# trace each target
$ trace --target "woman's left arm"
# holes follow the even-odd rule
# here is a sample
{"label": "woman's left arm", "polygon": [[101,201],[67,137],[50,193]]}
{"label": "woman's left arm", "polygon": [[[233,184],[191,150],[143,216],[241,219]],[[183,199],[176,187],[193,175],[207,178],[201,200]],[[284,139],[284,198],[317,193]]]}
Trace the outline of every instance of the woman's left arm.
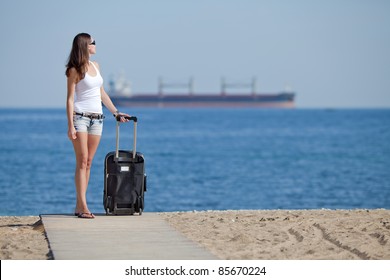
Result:
{"label": "woman's left arm", "polygon": [[101,92],[101,98],[103,103],[106,107],[116,118],[117,115],[121,115],[120,122],[126,122],[130,121],[126,119],[125,116],[130,117],[128,114],[119,112],[104,89],[103,86],[102,86],[100,90]]}
{"label": "woman's left arm", "polygon": [[[116,107],[113,103],[109,96],[104,89],[104,88],[102,85],[100,89],[101,94],[101,98],[102,102],[109,111],[116,117],[118,114],[121,115],[130,117],[130,115],[123,113],[119,112]],[[128,120],[123,117],[122,116],[120,122],[127,122]],[[100,72],[100,68],[99,65],[95,62],[93,62],[97,67],[99,70]]]}
{"label": "woman's left arm", "polygon": [[110,112],[115,115],[115,114],[119,113],[117,109],[106,92],[105,91],[103,87],[103,85],[100,89],[101,95],[101,99],[103,103]]}

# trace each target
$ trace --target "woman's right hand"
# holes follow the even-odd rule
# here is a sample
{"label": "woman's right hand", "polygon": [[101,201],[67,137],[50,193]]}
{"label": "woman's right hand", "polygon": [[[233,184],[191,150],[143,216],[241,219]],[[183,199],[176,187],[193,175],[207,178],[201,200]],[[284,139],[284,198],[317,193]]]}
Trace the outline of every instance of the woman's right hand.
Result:
{"label": "woman's right hand", "polygon": [[73,126],[69,128],[68,131],[68,137],[71,141],[76,139],[77,138],[76,134],[76,130]]}

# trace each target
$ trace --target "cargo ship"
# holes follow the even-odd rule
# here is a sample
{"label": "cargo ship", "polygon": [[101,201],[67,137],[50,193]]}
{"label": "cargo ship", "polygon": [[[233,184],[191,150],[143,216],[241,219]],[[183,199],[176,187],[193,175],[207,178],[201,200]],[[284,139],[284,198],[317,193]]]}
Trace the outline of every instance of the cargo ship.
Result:
{"label": "cargo ship", "polygon": [[[157,93],[132,93],[130,83],[122,78],[115,80],[110,78],[109,87],[110,85],[109,94],[114,104],[118,106],[131,107],[199,107],[237,107],[248,108],[252,107],[265,108],[294,108],[295,93],[287,89],[277,93],[256,93],[256,80],[254,77],[250,83],[227,83],[222,77],[221,82],[221,89],[219,93],[193,93],[193,78],[189,79],[188,83],[166,83],[160,78],[159,80]],[[226,92],[230,88],[243,88],[245,87],[250,88],[250,92],[246,93],[238,92]],[[167,88],[183,88],[187,88],[187,92],[163,92]]]}

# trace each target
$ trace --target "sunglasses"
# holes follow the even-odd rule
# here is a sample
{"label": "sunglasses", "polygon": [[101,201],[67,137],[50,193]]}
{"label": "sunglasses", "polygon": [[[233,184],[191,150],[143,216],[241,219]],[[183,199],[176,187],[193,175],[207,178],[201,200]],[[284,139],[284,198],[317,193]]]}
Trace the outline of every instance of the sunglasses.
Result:
{"label": "sunglasses", "polygon": [[96,43],[94,39],[89,45],[96,45]]}

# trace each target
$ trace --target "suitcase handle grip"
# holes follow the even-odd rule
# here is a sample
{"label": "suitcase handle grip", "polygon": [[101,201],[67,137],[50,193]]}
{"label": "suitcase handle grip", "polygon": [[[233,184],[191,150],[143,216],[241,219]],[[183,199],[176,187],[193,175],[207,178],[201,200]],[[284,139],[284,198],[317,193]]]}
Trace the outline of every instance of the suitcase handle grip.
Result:
{"label": "suitcase handle grip", "polygon": [[126,119],[131,121],[131,120],[135,122],[137,122],[137,117],[135,116],[129,116],[131,117],[127,116],[117,114],[119,115],[116,116],[116,120],[119,122],[121,117],[124,117]]}

